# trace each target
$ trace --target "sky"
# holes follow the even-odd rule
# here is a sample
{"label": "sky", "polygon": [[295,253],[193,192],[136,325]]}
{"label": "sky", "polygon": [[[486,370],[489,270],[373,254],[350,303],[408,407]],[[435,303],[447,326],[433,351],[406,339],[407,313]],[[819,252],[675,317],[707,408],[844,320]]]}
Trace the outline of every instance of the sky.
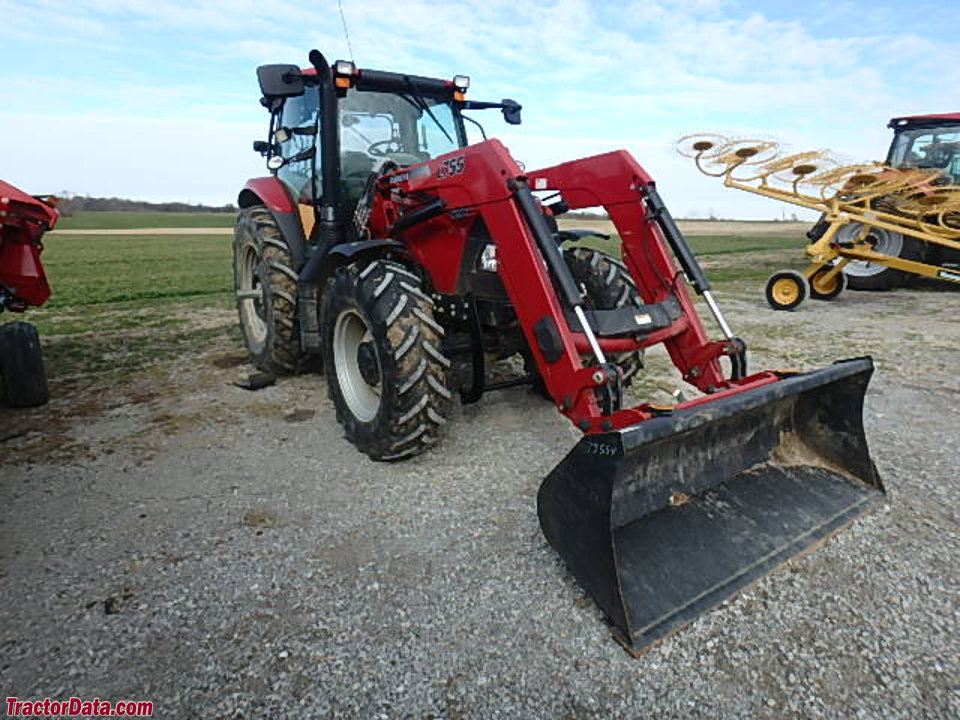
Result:
{"label": "sky", "polygon": [[200,2],[157,0],[0,0],[5,33],[0,53],[0,177],[32,193],[62,192],[161,201],[233,203],[246,178],[267,174],[261,157],[251,150],[252,140],[266,138],[267,112],[260,106],[255,70],[262,63],[307,63],[308,50],[317,47],[331,60],[353,58],[360,67],[447,78],[463,73],[471,77],[470,99],[516,98],[523,106],[523,126],[507,126],[495,110],[472,114],[529,169],[621,148],[629,150],[655,179],[674,216],[773,219],[795,212],[792,207],[723,187],[720,181],[704,177],[673,149],[679,136],[699,132],[778,139],[794,150],[830,148],[852,161],[883,159],[891,135],[885,124],[893,116],[960,111],[953,89],[960,86],[960,4],[956,0],[870,1],[655,0],[648,2],[587,2],[583,0],[341,0],[351,43],[346,42],[337,0],[207,0]]}

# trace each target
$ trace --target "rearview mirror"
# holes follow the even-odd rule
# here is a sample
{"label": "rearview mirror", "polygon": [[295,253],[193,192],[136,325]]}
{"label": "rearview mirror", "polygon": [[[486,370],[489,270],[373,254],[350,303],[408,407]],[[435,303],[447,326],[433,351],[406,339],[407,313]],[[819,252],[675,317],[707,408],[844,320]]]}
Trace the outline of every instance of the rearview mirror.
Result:
{"label": "rearview mirror", "polygon": [[298,66],[290,64],[276,64],[257,67],[258,80],[263,95],[267,97],[293,97],[302,95],[304,91],[304,84],[303,77]]}
{"label": "rearview mirror", "polygon": [[504,99],[501,101],[502,107],[502,112],[505,122],[512,125],[521,125],[521,115],[522,105],[511,99]]}

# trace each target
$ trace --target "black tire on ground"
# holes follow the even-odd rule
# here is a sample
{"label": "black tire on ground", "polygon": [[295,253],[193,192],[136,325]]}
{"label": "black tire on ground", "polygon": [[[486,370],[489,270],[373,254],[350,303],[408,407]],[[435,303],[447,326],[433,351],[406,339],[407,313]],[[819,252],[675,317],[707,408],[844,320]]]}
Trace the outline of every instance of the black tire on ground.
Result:
{"label": "black tire on ground", "polygon": [[292,262],[290,252],[272,215],[263,205],[257,205],[240,210],[236,225],[234,245],[234,271],[238,313],[244,341],[254,364],[263,371],[278,374],[289,374],[301,372],[306,369],[308,357],[301,350],[297,301],[297,274]]}
{"label": "black tire on ground", "polygon": [[825,266],[816,271],[808,280],[809,286],[810,297],[819,300],[831,300],[841,294],[847,285],[847,276],[842,272],[837,272],[827,279],[827,276],[831,271],[833,267]]}
{"label": "black tire on ground", "polygon": [[[912,275],[901,271],[881,265],[859,261],[852,261],[846,265],[843,271],[847,279],[847,287],[853,290],[887,290],[901,286]],[[923,243],[914,238],[883,229],[871,228],[868,236],[876,251],[906,260],[922,261],[924,248]],[[836,240],[843,243],[856,241],[863,227],[861,223],[853,222],[842,227],[837,233]]]}
{"label": "black tire on ground", "polygon": [[810,293],[809,283],[803,274],[793,270],[784,270],[773,274],[769,279],[765,289],[765,296],[768,303],[775,310],[791,311],[804,302]]}
{"label": "black tire on ground", "polygon": [[443,328],[433,317],[433,302],[422,290],[420,279],[405,266],[389,260],[376,259],[366,264],[352,264],[338,268],[326,284],[321,302],[322,352],[329,394],[347,439],[374,460],[399,460],[419,454],[435,442],[445,422],[452,396],[448,374],[452,363],[442,353]]}
{"label": "black tire on ground", "polygon": [[23,408],[39,406],[48,402],[49,395],[39,335],[35,326],[29,322],[17,321],[0,326],[0,403],[13,408]]}
{"label": "black tire on ground", "polygon": [[[642,306],[643,301],[627,268],[618,260],[602,252],[583,247],[563,251],[563,255],[578,285],[582,285],[586,291],[584,306],[590,309],[605,310],[623,307],[627,305]],[[639,371],[643,368],[644,360],[643,350],[617,354],[608,358],[621,368],[625,386],[629,384]]]}

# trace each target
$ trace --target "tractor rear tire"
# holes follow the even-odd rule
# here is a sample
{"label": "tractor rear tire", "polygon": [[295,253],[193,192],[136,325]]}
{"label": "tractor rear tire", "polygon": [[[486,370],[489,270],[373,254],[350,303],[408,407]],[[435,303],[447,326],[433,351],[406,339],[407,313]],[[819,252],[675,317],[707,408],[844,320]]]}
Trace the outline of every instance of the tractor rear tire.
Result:
{"label": "tractor rear tire", "polygon": [[264,206],[257,205],[240,210],[235,230],[234,255],[235,288],[241,331],[254,365],[262,371],[278,375],[299,373],[306,369],[308,358],[301,348],[297,299],[297,273],[288,247],[274,218]]}
{"label": "tractor rear tire", "polygon": [[35,326],[29,322],[17,321],[0,326],[0,403],[12,408],[26,408],[39,406],[48,403],[49,395],[39,335]]}
{"label": "tractor rear tire", "polygon": [[347,439],[361,451],[375,460],[399,460],[417,455],[435,443],[446,420],[452,396],[449,386],[450,360],[442,354],[443,327],[433,317],[433,301],[422,291],[420,279],[406,267],[394,261],[376,259],[366,264],[357,263],[339,267],[326,283],[321,304],[322,352],[329,394]]}
{"label": "tractor rear tire", "polygon": [[[601,310],[616,309],[627,305],[642,306],[643,301],[627,268],[618,260],[602,252],[584,247],[564,250],[564,258],[578,285],[582,285],[586,291],[584,306],[590,309]],[[632,380],[644,366],[644,358],[643,349],[631,352],[615,354],[610,359],[620,367],[625,385],[629,385]]]}
{"label": "tractor rear tire", "polygon": [[[855,260],[847,264],[843,270],[849,289],[866,291],[887,290],[901,286],[910,278],[910,274],[893,268],[863,261]],[[923,244],[915,238],[883,229],[871,228],[869,234],[873,248],[878,252],[906,260],[923,261]],[[863,227],[861,223],[853,222],[842,227],[835,238],[839,242],[852,242],[858,237]]]}

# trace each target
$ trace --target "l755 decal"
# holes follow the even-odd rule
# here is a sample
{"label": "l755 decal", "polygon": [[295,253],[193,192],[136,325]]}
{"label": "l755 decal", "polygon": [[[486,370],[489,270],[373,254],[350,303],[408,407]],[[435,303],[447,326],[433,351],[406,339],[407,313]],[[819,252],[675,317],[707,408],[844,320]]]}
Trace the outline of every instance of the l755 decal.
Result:
{"label": "l755 decal", "polygon": [[437,179],[443,179],[455,176],[464,172],[465,166],[465,157],[462,155],[447,159],[441,162],[436,175]]}

